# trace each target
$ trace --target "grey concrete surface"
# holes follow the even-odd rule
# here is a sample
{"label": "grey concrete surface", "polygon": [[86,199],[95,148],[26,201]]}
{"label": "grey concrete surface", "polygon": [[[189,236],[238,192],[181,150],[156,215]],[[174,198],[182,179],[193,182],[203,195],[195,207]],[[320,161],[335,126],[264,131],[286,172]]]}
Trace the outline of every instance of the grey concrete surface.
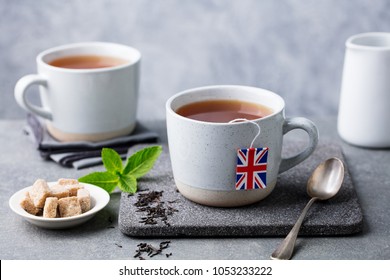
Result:
{"label": "grey concrete surface", "polygon": [[[120,192],[112,193],[108,206],[88,222],[78,227],[66,230],[48,230],[35,227],[14,214],[8,206],[8,200],[13,193],[29,184],[39,177],[52,181],[62,177],[78,177],[90,172],[102,170],[101,166],[80,170],[62,168],[52,162],[43,161],[23,132],[24,120],[0,120],[0,214],[0,259],[133,259],[139,243],[146,242],[156,246],[167,238],[131,238],[121,233],[118,227],[118,218],[120,198]],[[317,119],[312,120],[318,125],[321,135],[321,141],[330,140],[340,141],[364,216],[363,232],[351,236],[303,237],[298,239],[294,259],[386,259],[390,259],[390,207],[388,201],[388,196],[390,185],[390,150],[363,149],[349,145],[339,140],[335,127],[336,118]],[[242,238],[172,238],[170,245],[162,255],[157,255],[153,259],[167,259],[165,253],[172,253],[169,260],[182,259],[267,259],[281,241],[281,237],[246,237]],[[164,121],[155,121],[146,125],[161,133],[163,140],[165,130]],[[292,140],[302,135],[285,136]]]}

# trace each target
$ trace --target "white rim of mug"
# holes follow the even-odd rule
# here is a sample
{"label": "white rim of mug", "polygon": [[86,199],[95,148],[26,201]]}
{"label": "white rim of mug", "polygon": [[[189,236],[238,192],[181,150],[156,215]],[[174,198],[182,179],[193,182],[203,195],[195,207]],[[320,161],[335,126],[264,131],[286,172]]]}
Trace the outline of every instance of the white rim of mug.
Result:
{"label": "white rim of mug", "polygon": [[[253,121],[262,121],[271,118],[276,115],[280,113],[285,107],[285,103],[283,98],[277,94],[269,90],[261,88],[247,86],[235,85],[214,85],[212,86],[208,86],[193,88],[180,92],[172,96],[167,100],[166,105],[166,110],[170,113],[183,120],[196,123],[205,124],[213,126],[234,126],[239,125],[248,124],[248,122],[233,122],[235,123],[209,122],[196,120],[182,116],[174,111],[171,106],[172,102],[177,98],[181,96],[192,92],[199,91],[203,91],[213,89],[243,89],[259,91],[260,90],[275,97],[280,101],[282,105],[280,110],[273,110],[272,114],[259,118],[250,120]],[[236,100],[240,100],[239,96]]]}
{"label": "white rim of mug", "polygon": [[[369,50],[386,51],[390,50],[390,33],[386,32],[370,32],[366,33],[363,33],[354,35],[348,38],[346,42],[346,47],[352,49]],[[365,38],[376,38],[374,37],[381,38],[386,38],[387,44],[385,45],[376,45],[362,44],[355,41]]]}
{"label": "white rim of mug", "polygon": [[[125,45],[115,43],[107,42],[101,42],[96,41],[92,42],[84,42],[62,45],[48,49],[40,53],[36,58],[37,64],[44,66],[44,67],[52,70],[61,72],[80,73],[92,73],[112,71],[128,67],[137,64],[141,59],[141,55],[140,51],[133,47]],[[111,47],[116,48],[121,48],[126,49],[134,53],[134,57],[133,57],[126,63],[111,67],[98,68],[80,69],[65,68],[53,66],[44,60],[45,57],[54,53],[83,47],[87,47],[92,46],[96,47],[107,48]],[[119,55],[116,57],[123,59],[129,59]],[[114,54],[110,56],[115,56]]]}

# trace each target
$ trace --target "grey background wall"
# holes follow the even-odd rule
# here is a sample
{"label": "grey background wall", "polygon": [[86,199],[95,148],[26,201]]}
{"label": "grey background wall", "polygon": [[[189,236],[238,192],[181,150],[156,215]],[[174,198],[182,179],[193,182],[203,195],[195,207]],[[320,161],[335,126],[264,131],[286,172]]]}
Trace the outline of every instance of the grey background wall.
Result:
{"label": "grey background wall", "polygon": [[[376,31],[390,31],[390,0],[279,0],[120,0],[70,1],[30,0],[0,0],[0,118],[23,118],[25,114],[14,101],[13,88],[17,80],[23,75],[35,72],[35,56],[42,50],[62,44],[86,41],[108,41],[130,45],[139,49],[143,53],[138,119],[147,120],[165,117],[164,105],[167,98],[177,92],[193,87],[215,84],[237,84],[263,87],[277,92],[287,100],[287,115],[322,116],[337,114],[345,41],[348,37],[356,33]],[[31,99],[38,100],[37,92],[31,91]]]}

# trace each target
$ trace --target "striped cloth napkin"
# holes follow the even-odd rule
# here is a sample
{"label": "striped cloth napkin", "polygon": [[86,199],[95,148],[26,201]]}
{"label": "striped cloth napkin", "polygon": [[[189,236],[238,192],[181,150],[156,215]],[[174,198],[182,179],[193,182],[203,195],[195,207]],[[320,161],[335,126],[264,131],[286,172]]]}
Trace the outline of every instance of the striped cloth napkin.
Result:
{"label": "striped cloth napkin", "polygon": [[85,141],[75,142],[60,142],[53,138],[47,131],[43,122],[32,114],[27,114],[27,124],[25,128],[25,132],[34,143],[42,158],[53,161],[64,167],[72,167],[76,169],[80,169],[101,164],[101,148],[111,148],[117,151],[123,159],[125,159],[129,148],[135,144],[146,143],[154,143],[158,141],[158,134],[148,129],[138,122],[135,129],[130,135],[123,136],[108,140],[99,142],[89,142]]}

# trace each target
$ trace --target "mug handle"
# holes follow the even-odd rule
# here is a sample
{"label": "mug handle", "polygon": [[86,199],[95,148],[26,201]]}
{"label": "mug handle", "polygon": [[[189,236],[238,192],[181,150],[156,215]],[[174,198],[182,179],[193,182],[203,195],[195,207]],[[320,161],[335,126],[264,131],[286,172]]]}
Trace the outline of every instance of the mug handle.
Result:
{"label": "mug handle", "polygon": [[286,171],[295,166],[310,156],[314,151],[318,143],[318,130],[314,123],[306,118],[298,117],[292,118],[286,118],[283,127],[283,135],[290,131],[294,129],[303,129],[308,134],[309,138],[309,143],[305,150],[294,156],[287,158],[282,158],[282,160],[279,169],[279,174]]}
{"label": "mug handle", "polygon": [[27,100],[26,95],[27,90],[31,85],[35,84],[43,86],[47,86],[47,80],[43,77],[39,75],[35,75],[31,74],[32,75],[27,75],[23,77],[16,83],[14,91],[14,95],[17,102],[21,107],[30,112],[34,114],[42,117],[46,119],[52,120],[52,113],[48,110],[38,106],[32,104]]}

